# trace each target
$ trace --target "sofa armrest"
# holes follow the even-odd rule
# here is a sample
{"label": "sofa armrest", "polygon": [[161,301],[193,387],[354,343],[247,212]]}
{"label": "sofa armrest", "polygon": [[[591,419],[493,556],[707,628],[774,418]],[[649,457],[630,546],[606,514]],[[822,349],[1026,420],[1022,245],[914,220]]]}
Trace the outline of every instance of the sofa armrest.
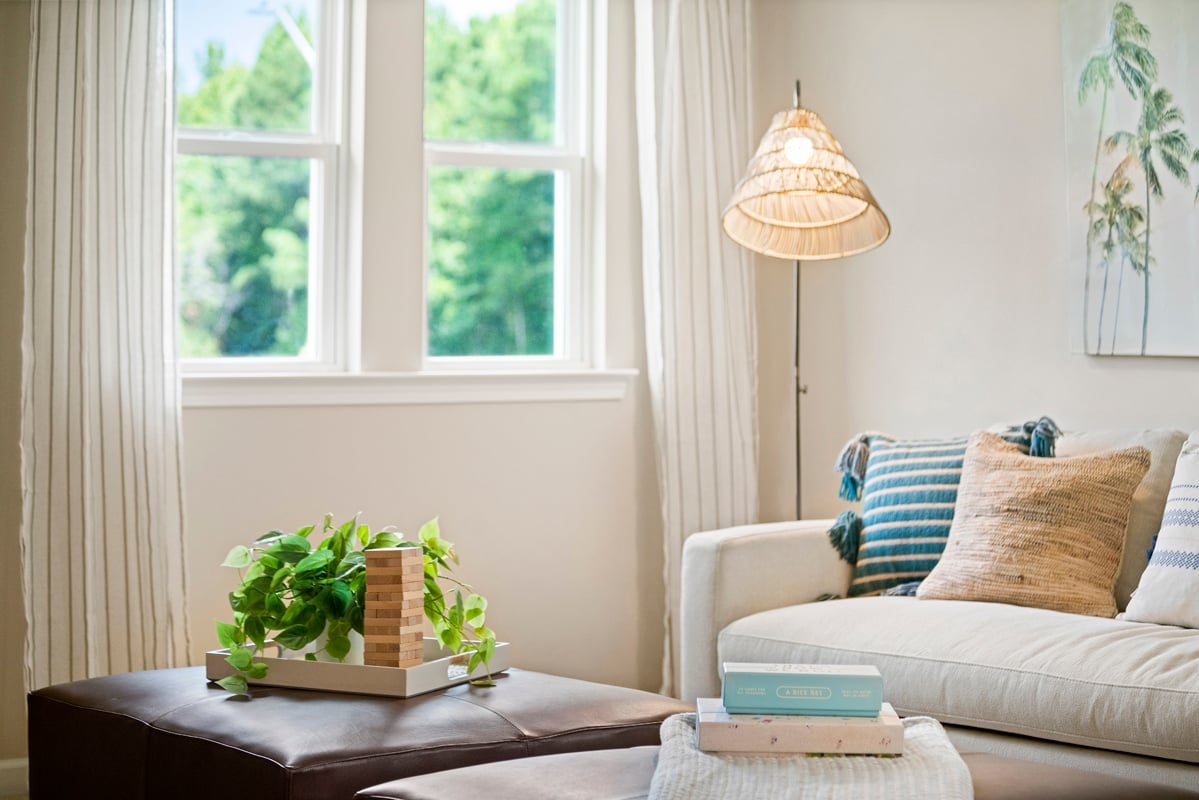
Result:
{"label": "sofa armrest", "polygon": [[680,697],[687,703],[698,697],[719,697],[720,679],[716,639],[721,630],[733,621],[761,611],[812,601],[824,594],[846,595],[853,568],[841,558],[826,535],[834,520],[801,521],[748,525],[693,534],[685,542],[682,561]]}

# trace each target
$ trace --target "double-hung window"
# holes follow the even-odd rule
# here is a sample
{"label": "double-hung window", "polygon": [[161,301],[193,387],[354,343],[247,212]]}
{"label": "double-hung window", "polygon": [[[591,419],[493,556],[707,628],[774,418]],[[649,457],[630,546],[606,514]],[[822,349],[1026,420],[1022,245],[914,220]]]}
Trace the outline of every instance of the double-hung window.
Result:
{"label": "double-hung window", "polygon": [[[419,356],[420,370],[430,372],[594,367],[590,330],[596,321],[589,293],[587,114],[590,87],[586,0],[425,0],[423,29],[395,24],[390,2],[416,3],[420,0],[176,0],[178,320],[185,373],[353,372],[358,348],[376,353],[394,346]],[[394,258],[354,263],[361,223],[364,173],[410,201],[403,207],[422,210],[423,241],[395,240]],[[423,174],[385,174],[395,159],[376,159],[353,144],[361,130],[371,142],[389,142],[391,132],[375,130],[388,117],[354,104],[363,94],[357,80],[375,89],[404,82],[424,91],[383,92],[407,120],[424,120]],[[362,323],[358,293],[400,285],[422,293],[420,315],[398,315],[384,333]],[[424,53],[423,74],[371,74],[373,59],[361,57],[367,41]],[[373,308],[402,299],[369,296]],[[389,270],[403,270],[412,280],[391,281]]]}

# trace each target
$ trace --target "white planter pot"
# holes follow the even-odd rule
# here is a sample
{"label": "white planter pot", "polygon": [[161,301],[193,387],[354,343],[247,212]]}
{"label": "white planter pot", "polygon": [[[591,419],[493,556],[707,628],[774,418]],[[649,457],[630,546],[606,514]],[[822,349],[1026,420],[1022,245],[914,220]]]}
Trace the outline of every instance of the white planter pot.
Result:
{"label": "white planter pot", "polygon": [[363,636],[355,631],[351,630],[348,635],[350,643],[350,649],[345,658],[339,662],[325,651],[327,640],[327,629],[313,642],[312,647],[316,655],[317,661],[360,665],[364,664],[364,641]]}

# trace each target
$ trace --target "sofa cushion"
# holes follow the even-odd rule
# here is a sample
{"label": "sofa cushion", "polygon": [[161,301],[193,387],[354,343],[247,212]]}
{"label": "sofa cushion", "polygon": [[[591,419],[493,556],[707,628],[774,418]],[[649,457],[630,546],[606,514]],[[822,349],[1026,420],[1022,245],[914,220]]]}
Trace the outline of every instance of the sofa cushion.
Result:
{"label": "sofa cushion", "polygon": [[1183,446],[1176,465],[1159,535],[1151,558],[1129,603],[1125,618],[1129,620],[1199,628],[1199,434],[1194,434]]}
{"label": "sofa cushion", "polygon": [[916,592],[918,598],[1002,602],[1112,618],[1116,612],[1113,589],[1120,563],[1133,493],[1149,467],[1150,453],[1143,447],[1068,458],[1047,459],[1030,457],[992,433],[974,433],[966,452],[953,524],[943,556]]}
{"label": "sofa cushion", "polygon": [[1117,578],[1115,593],[1118,609],[1125,609],[1147,563],[1146,552],[1154,536],[1160,529],[1165,503],[1176,461],[1181,447],[1187,436],[1185,432],[1171,429],[1152,429],[1127,431],[1064,432],[1057,441],[1057,456],[1066,457],[1137,446],[1148,447],[1151,455],[1151,466],[1134,494],[1129,520],[1121,568]]}
{"label": "sofa cushion", "polygon": [[884,679],[883,697],[902,714],[926,714],[948,723],[1199,764],[1199,631],[1003,604],[962,601],[929,602],[907,597],[869,597],[803,604],[755,614],[730,624],[718,635],[719,660],[876,665]]}
{"label": "sofa cushion", "polygon": [[[844,479],[841,496],[847,499],[862,498],[862,529],[849,596],[868,595],[924,578],[937,562],[945,546],[953,517],[963,459],[969,437],[901,440],[883,433],[869,432],[848,443],[842,456]],[[1024,453],[1029,453],[1037,423],[1022,425],[995,429]],[[1045,445],[1051,453],[1053,438],[1048,436]],[[1047,420],[1053,432],[1057,428]]]}

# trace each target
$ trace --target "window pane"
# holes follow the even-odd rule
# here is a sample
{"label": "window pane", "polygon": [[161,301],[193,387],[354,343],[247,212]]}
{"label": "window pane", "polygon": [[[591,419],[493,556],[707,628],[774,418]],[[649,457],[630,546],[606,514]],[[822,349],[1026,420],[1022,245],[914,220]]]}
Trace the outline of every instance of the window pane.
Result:
{"label": "window pane", "polygon": [[429,356],[553,355],[554,351],[554,227],[555,173],[543,171],[446,167],[429,168],[430,273],[428,282]]}
{"label": "window pane", "polygon": [[314,48],[318,0],[289,0],[285,3],[260,0],[176,0],[176,52],[177,116],[180,126],[288,131],[309,131],[312,127],[312,77],[316,60]]}
{"label": "window pane", "polygon": [[309,272],[308,241],[311,162],[306,159],[266,158],[183,155],[176,158],[178,196],[177,247],[180,264],[179,305],[180,323],[180,355],[186,358],[303,354],[308,337],[308,302]]}
{"label": "window pane", "polygon": [[426,87],[425,138],[439,140],[554,143],[557,139],[555,120],[556,0],[430,0],[426,3],[425,68]]}

